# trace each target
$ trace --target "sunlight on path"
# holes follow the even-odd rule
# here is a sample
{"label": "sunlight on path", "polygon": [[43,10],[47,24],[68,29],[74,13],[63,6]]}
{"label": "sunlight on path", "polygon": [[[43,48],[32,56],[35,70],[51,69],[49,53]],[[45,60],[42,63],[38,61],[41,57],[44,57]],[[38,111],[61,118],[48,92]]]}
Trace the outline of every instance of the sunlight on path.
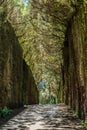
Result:
{"label": "sunlight on path", "polygon": [[29,105],[27,109],[26,109],[18,115],[13,118],[0,128],[0,130],[84,130],[84,129],[81,124],[81,121],[73,115],[71,111],[67,111],[67,107],[65,105],[61,104],[57,105]]}

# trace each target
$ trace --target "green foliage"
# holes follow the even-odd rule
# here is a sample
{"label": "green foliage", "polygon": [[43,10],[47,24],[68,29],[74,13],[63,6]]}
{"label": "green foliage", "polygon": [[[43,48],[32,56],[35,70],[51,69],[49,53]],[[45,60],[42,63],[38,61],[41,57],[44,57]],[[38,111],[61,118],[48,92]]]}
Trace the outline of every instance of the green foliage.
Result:
{"label": "green foliage", "polygon": [[85,0],[84,1],[87,5],[87,0]]}
{"label": "green foliage", "polygon": [[5,117],[13,112],[14,111],[10,109],[5,106],[3,109],[0,109],[0,117]]}
{"label": "green foliage", "polygon": [[49,103],[52,104],[56,104],[56,99],[52,97],[50,97],[50,99]]}
{"label": "green foliage", "polygon": [[84,128],[87,128],[87,120],[85,120],[83,124]]}
{"label": "green foliage", "polygon": [[83,3],[83,2],[87,4],[87,0],[80,0],[77,2],[82,3]]}
{"label": "green foliage", "polygon": [[[43,79],[45,76],[48,81],[48,86],[50,86],[50,90],[52,94],[53,92],[58,98],[58,94],[59,96],[62,94],[58,92],[62,90],[58,88],[57,88],[59,80],[61,80],[61,65],[63,61],[62,56],[62,51],[66,28],[65,24],[70,17],[70,16],[73,12],[74,11],[71,5],[65,0],[61,2],[58,0],[52,0],[54,1],[46,0],[38,1],[30,0],[30,2],[27,1],[29,0],[9,0],[8,5],[7,3],[9,17],[8,15],[8,17],[13,25],[16,31],[16,34],[23,49],[24,58],[31,69],[34,76],[36,82],[40,81],[42,77]],[[54,103],[55,101],[50,99],[50,101],[48,102]],[[49,91],[48,92],[46,96],[45,94],[46,97],[49,96]],[[73,4],[75,0],[71,0]],[[42,98],[43,102],[45,102],[44,98]],[[49,90],[49,88],[47,88],[48,90]],[[59,79],[57,78],[60,77]],[[49,9],[48,7],[49,5]]]}

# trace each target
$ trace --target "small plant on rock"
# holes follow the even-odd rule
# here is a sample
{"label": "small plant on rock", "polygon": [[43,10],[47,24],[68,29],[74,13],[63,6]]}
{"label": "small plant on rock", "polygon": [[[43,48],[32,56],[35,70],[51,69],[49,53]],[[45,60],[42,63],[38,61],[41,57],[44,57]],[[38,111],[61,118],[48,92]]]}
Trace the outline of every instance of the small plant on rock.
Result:
{"label": "small plant on rock", "polygon": [[84,128],[86,128],[87,130],[87,120],[86,121],[85,120],[83,124]]}
{"label": "small plant on rock", "polygon": [[0,109],[0,117],[5,117],[13,112],[14,111],[10,109],[5,106],[3,109]]}

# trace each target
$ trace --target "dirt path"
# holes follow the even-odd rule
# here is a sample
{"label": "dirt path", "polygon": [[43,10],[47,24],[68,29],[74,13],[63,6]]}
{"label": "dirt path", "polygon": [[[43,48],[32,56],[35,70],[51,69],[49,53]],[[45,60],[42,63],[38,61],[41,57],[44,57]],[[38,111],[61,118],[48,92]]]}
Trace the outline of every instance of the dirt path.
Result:
{"label": "dirt path", "polygon": [[60,105],[29,105],[27,109],[26,109],[22,112],[10,120],[4,125],[0,128],[0,130],[84,130],[83,126],[80,124],[82,124],[80,120],[74,116],[70,110],[66,108],[68,107],[62,104],[58,104]]}

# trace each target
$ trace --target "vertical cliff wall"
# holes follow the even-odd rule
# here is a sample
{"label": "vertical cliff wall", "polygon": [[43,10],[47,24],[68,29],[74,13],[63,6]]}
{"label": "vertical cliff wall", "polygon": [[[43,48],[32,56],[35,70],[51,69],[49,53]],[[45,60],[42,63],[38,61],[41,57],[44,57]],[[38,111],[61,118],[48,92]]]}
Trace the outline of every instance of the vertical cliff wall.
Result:
{"label": "vertical cliff wall", "polygon": [[27,65],[25,61],[23,61],[23,100],[24,104],[38,104],[39,102],[39,92],[36,85],[32,72],[28,65]]}
{"label": "vertical cliff wall", "polygon": [[66,104],[70,105],[73,109],[73,110],[77,111],[78,114],[80,118],[85,118],[86,108],[86,101],[87,89],[86,91],[87,85],[87,5],[83,4],[80,4],[82,5],[78,8],[77,9],[74,15],[71,20],[70,20],[67,28],[66,39],[64,45],[64,74],[63,78],[64,88],[65,98],[64,96],[65,102]]}
{"label": "vertical cliff wall", "polygon": [[[22,89],[21,85],[22,87],[23,71],[22,67],[23,65],[22,54],[22,50],[19,44],[13,29],[10,24],[6,19],[5,16],[5,12],[4,12],[1,10],[0,15],[0,105],[2,106],[9,105],[14,106],[12,105],[17,106],[23,105],[22,104]],[[2,9],[1,7],[0,10],[1,9]]]}
{"label": "vertical cliff wall", "polygon": [[24,104],[38,103],[38,91],[35,83],[34,80],[32,73],[29,68],[29,66],[27,66],[22,57],[22,50],[19,43],[14,31],[14,30],[11,25],[6,19],[5,12],[2,10],[4,9],[0,7],[0,107],[8,106],[15,107],[19,107],[23,105]]}

